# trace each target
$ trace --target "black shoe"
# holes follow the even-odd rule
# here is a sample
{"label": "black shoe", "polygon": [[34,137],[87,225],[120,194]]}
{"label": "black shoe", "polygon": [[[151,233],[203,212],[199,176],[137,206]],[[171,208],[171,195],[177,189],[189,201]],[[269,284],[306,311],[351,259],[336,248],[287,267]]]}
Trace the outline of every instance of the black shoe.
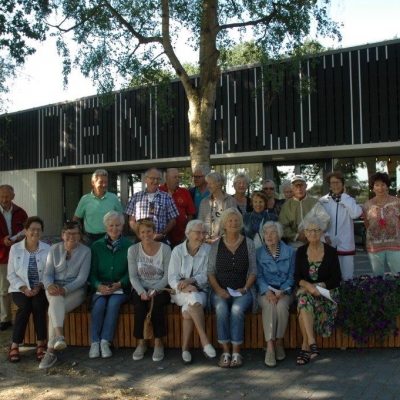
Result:
{"label": "black shoe", "polygon": [[4,331],[11,327],[12,325],[13,324],[9,321],[7,322],[1,322],[0,325],[0,331]]}

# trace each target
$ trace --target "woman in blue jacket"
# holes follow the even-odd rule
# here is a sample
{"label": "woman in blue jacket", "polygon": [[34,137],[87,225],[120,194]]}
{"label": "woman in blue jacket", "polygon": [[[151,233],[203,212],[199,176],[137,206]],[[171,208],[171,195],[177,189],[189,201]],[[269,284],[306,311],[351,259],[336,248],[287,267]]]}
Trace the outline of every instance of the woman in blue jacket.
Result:
{"label": "woman in blue jacket", "polygon": [[279,222],[273,221],[269,221],[263,225],[263,232],[265,245],[257,249],[257,264],[258,272],[257,283],[259,294],[258,300],[259,304],[262,309],[262,317],[265,340],[267,343],[267,349],[265,359],[265,364],[270,367],[276,367],[276,361],[284,360],[286,356],[283,344],[283,338],[287,328],[289,313],[289,308],[294,299],[293,289],[294,283],[295,261],[296,254],[294,249],[286,245],[281,239],[283,235],[283,227]]}

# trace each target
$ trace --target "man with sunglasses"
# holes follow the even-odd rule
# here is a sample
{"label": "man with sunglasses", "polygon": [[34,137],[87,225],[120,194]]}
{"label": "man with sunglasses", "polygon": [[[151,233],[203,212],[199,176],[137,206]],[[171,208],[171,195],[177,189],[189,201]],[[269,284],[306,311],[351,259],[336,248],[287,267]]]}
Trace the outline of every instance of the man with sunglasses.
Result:
{"label": "man with sunglasses", "polygon": [[297,248],[307,243],[308,242],[304,231],[304,221],[314,216],[324,223],[327,227],[330,219],[329,215],[321,204],[317,199],[312,197],[307,194],[307,184],[305,178],[301,175],[295,175],[291,181],[293,194],[293,198],[289,199],[283,205],[279,217],[279,222],[283,225],[284,231],[283,239],[293,248]]}
{"label": "man with sunglasses", "polygon": [[105,230],[103,222],[103,218],[109,211],[116,211],[122,213],[123,209],[119,199],[115,194],[107,191],[108,185],[108,173],[103,169],[98,169],[92,174],[91,183],[93,189],[90,193],[83,196],[79,202],[72,220],[80,222],[83,218],[84,227],[86,232],[86,244],[90,247],[96,241],[105,236]]}
{"label": "man with sunglasses", "polygon": [[137,236],[136,225],[136,221],[143,219],[150,219],[155,225],[155,234],[154,239],[162,242],[167,243],[167,236],[176,224],[176,219],[179,215],[178,209],[175,205],[173,198],[167,193],[159,190],[159,186],[161,179],[161,172],[155,168],[151,168],[145,172],[146,189],[138,192],[133,195],[127,205],[125,212],[129,217],[129,224],[131,228]]}

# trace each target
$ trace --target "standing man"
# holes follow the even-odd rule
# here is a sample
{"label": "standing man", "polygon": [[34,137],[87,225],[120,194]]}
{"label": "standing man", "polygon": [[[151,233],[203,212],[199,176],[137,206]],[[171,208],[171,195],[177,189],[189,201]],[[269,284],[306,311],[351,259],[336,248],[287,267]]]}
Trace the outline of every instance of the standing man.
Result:
{"label": "standing man", "polygon": [[4,331],[11,326],[11,294],[8,293],[9,285],[7,278],[7,267],[10,248],[15,242],[22,240],[24,236],[16,235],[24,229],[23,224],[28,217],[26,212],[20,207],[13,203],[15,195],[13,187],[9,185],[1,185],[0,188],[0,271],[0,331]]}
{"label": "standing man", "polygon": [[325,238],[326,243],[336,248],[337,250],[343,280],[353,279],[354,271],[354,256],[356,253],[354,235],[354,225],[353,220],[361,216],[362,212],[361,208],[352,197],[345,193],[344,176],[341,172],[331,172],[326,176],[326,181],[329,185],[330,190],[328,194],[320,198],[320,202],[330,216],[330,222],[329,229]]}
{"label": "standing man", "polygon": [[166,181],[165,185],[160,186],[160,190],[168,193],[171,195],[178,210],[179,214],[176,219],[176,225],[170,232],[168,236],[172,248],[184,241],[185,237],[185,231],[187,223],[195,217],[196,209],[191,196],[187,189],[179,187],[179,171],[175,168],[168,168],[166,174]]}
{"label": "standing man", "polygon": [[83,220],[86,233],[86,244],[90,247],[96,241],[105,236],[103,218],[108,212],[112,211],[123,212],[122,206],[117,196],[113,193],[107,191],[108,185],[108,173],[103,169],[98,169],[92,174],[91,183],[93,189],[90,193],[83,196],[79,202],[73,218],[74,221],[79,221]]}
{"label": "standing man", "polygon": [[210,172],[210,168],[206,166],[202,165],[197,165],[199,166],[194,167],[193,172],[192,179],[193,177],[194,187],[189,188],[189,191],[192,197],[193,201],[195,205],[196,211],[194,218],[198,217],[199,210],[201,201],[210,195],[210,192],[207,186],[207,182],[206,182],[205,178]]}
{"label": "standing man", "polygon": [[176,219],[179,214],[172,198],[169,194],[162,191],[158,188],[161,178],[161,172],[155,168],[151,168],[145,172],[146,189],[134,194],[128,203],[125,212],[129,217],[129,224],[131,228],[139,238],[136,228],[136,221],[141,219],[148,218],[155,224],[155,233],[154,240],[167,242],[167,236],[176,225]]}
{"label": "standing man", "polygon": [[288,244],[293,248],[297,248],[307,243],[307,241],[304,230],[304,220],[308,218],[315,217],[328,226],[330,218],[328,214],[318,200],[308,195],[306,191],[307,185],[305,178],[301,175],[295,175],[291,181],[292,189],[294,196],[283,204],[278,220],[283,225],[284,231],[283,237]]}

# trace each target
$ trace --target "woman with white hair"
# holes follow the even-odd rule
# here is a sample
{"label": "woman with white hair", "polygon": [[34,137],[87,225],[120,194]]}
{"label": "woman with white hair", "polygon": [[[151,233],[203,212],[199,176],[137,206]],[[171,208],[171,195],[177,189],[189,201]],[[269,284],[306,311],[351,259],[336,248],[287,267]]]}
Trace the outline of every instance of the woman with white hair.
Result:
{"label": "woman with white hair", "polygon": [[239,351],[244,340],[244,331],[245,311],[253,304],[255,293],[252,289],[257,277],[256,257],[254,244],[252,240],[241,235],[240,231],[243,225],[242,215],[236,208],[229,208],[222,213],[221,220],[221,230],[224,236],[212,244],[207,271],[209,282],[212,288],[211,301],[216,313],[218,341],[222,346],[223,352],[219,361],[219,366],[224,368],[229,367],[240,367],[242,363],[242,357]]}
{"label": "woman with white hair", "polygon": [[207,304],[207,294],[208,290],[207,275],[207,265],[210,246],[205,243],[206,231],[204,222],[200,220],[192,220],[187,224],[185,232],[187,240],[173,249],[168,269],[168,280],[170,287],[177,292],[171,296],[173,302],[182,308],[183,325],[182,332],[182,360],[184,364],[190,364],[192,361],[192,357],[189,351],[189,346],[195,325],[196,327],[205,356],[211,358],[216,356],[215,350],[211,344],[205,330],[205,321],[204,308]]}
{"label": "woman with white hair", "polygon": [[288,179],[281,184],[282,193],[283,191],[284,199],[285,201],[291,199],[293,196],[292,185],[290,181]]}
{"label": "woman with white hair", "polygon": [[265,359],[265,364],[270,367],[276,367],[276,361],[280,361],[284,360],[286,356],[283,344],[283,340],[287,327],[289,315],[289,308],[294,299],[293,289],[294,283],[295,260],[296,254],[295,250],[282,241],[283,231],[282,225],[276,221],[268,221],[262,227],[265,245],[257,249],[257,266],[258,270],[257,283],[259,295],[258,300],[259,304],[262,309],[262,318],[265,341],[267,342],[267,349]]}
{"label": "woman with white hair", "polygon": [[245,173],[238,173],[234,178],[233,182],[233,186],[235,190],[233,197],[236,200],[238,209],[241,213],[243,215],[252,211],[253,209],[250,198],[247,194],[250,184],[250,180],[249,176]]}
{"label": "woman with white hair", "polygon": [[89,358],[96,358],[100,357],[100,352],[102,358],[108,358],[113,356],[109,346],[113,339],[116,326],[121,305],[127,301],[130,285],[127,256],[128,248],[133,244],[121,235],[125,219],[123,214],[115,211],[110,211],[104,216],[103,221],[106,232],[105,237],[93,243],[92,248],[92,257],[91,268],[89,279],[93,291],[91,317],[91,331],[90,333],[91,345],[89,353]]}
{"label": "woman with white hair", "polygon": [[234,198],[223,191],[223,187],[226,182],[224,175],[219,172],[212,172],[206,176],[207,185],[211,195],[201,201],[198,219],[203,220],[205,224],[207,233],[207,243],[212,243],[221,237],[220,229],[220,218],[224,210],[231,207],[237,207],[237,203]]}
{"label": "woman with white hair", "polygon": [[[297,365],[304,365],[318,357],[319,350],[316,344],[315,333],[329,338],[333,329],[338,307],[339,295],[339,287],[341,279],[341,273],[339,261],[336,249],[321,241],[324,231],[325,224],[319,218],[309,218],[304,221],[305,233],[308,243],[298,248],[296,255],[295,284],[299,289],[296,294],[298,299],[298,318],[303,340],[300,354],[296,361]],[[329,290],[332,301],[322,296],[319,287]]]}

